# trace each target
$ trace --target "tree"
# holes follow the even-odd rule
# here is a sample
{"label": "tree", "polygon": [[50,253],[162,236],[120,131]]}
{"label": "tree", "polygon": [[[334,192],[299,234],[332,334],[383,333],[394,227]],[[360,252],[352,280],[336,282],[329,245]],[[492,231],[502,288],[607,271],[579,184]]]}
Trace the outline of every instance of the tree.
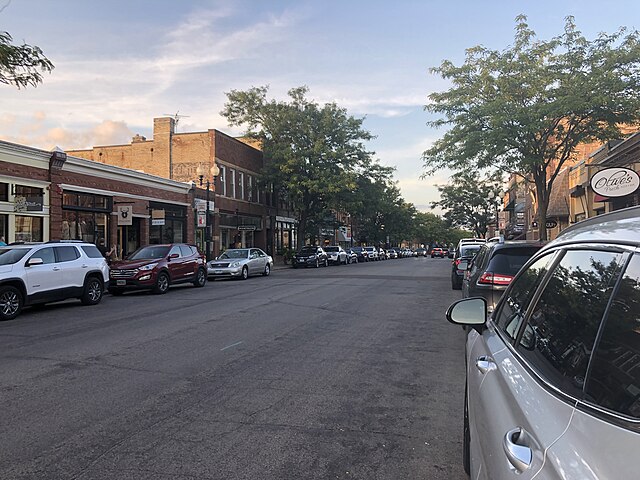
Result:
{"label": "tree", "polygon": [[462,171],[453,176],[451,184],[437,187],[440,194],[440,200],[432,203],[432,208],[440,206],[445,212],[443,216],[449,226],[465,228],[471,230],[476,237],[485,237],[490,224],[496,224],[496,199],[489,199],[490,192],[500,189],[501,178],[495,174],[482,179],[476,171]]}
{"label": "tree", "polygon": [[627,33],[624,28],[611,35],[603,33],[590,42],[577,30],[572,17],[566,17],[564,33],[547,41],[537,39],[535,34],[527,25],[525,16],[517,16],[514,45],[502,51],[492,50],[479,46],[467,49],[465,63],[458,67],[448,60],[430,71],[452,81],[453,86],[448,91],[432,93],[425,110],[445,116],[428,124],[435,127],[451,125],[450,129],[423,154],[426,175],[444,166],[463,171],[470,166],[478,168],[496,167],[534,180],[540,238],[546,239],[546,214],[553,182],[580,143],[621,137],[621,124],[637,124],[640,114],[640,42],[638,31]]}
{"label": "tree", "polygon": [[245,91],[233,90],[227,93],[228,100],[221,113],[231,125],[247,127],[247,136],[261,141],[265,158],[264,183],[270,184],[290,201],[298,215],[300,239],[316,237],[318,226],[323,224],[331,211],[340,211],[349,193],[355,190],[357,177],[367,174],[373,163],[370,152],[365,149],[364,142],[371,139],[372,135],[362,128],[363,119],[355,118],[334,103],[329,103],[322,106],[306,98],[308,87],[300,87],[289,90],[290,102],[267,100],[268,87],[255,87]]}
{"label": "tree", "polygon": [[45,57],[42,51],[39,47],[26,44],[16,46],[11,43],[13,39],[9,33],[4,31],[0,31],[0,83],[10,85],[14,85],[19,88],[31,85],[35,87],[42,82],[42,74],[39,72],[51,72],[54,67],[53,63]]}

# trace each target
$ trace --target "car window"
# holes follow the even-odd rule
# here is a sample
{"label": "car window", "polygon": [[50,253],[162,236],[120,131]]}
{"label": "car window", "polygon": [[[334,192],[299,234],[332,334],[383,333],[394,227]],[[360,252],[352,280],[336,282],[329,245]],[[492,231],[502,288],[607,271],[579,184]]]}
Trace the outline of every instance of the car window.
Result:
{"label": "car window", "polygon": [[72,261],[77,259],[80,255],[76,248],[72,246],[61,246],[59,247],[55,247],[54,251],[55,250],[58,262],[67,262]]}
{"label": "car window", "polygon": [[170,251],[169,254],[169,256],[176,254],[180,257],[182,256],[181,251],[179,246],[173,246]]}
{"label": "car window", "polygon": [[588,363],[599,326],[619,271],[619,264],[622,254],[608,251],[578,250],[568,250],[554,269],[527,321],[527,326],[520,342],[521,353],[537,371],[540,375],[565,392],[577,397],[581,396]]}
{"label": "car window", "polygon": [[0,265],[9,265],[14,264],[23,258],[31,249],[25,248],[0,248]]}
{"label": "car window", "polygon": [[640,254],[636,254],[632,258],[622,278],[617,292],[613,300],[604,325],[600,341],[593,355],[585,391],[587,400],[611,410],[640,419]]}
{"label": "car window", "polygon": [[143,247],[136,251],[127,258],[130,260],[140,260],[157,259],[164,258],[168,253],[168,246],[156,246],[152,245]]}
{"label": "car window", "polygon": [[476,271],[480,268],[483,262],[484,258],[486,254],[487,247],[482,247],[473,259],[472,262],[471,266],[470,275],[474,275]]}
{"label": "car window", "polygon": [[254,259],[259,257],[258,251],[254,249],[252,249],[250,253],[250,258]]}
{"label": "car window", "polygon": [[45,264],[51,264],[56,262],[54,251],[52,247],[47,247],[39,250],[35,252],[30,258],[41,258]]}
{"label": "car window", "polygon": [[505,248],[497,250],[489,262],[486,270],[495,273],[510,275],[514,277],[517,273],[524,265],[539,249],[538,247],[533,247],[529,248]]}
{"label": "car window", "polygon": [[180,248],[181,254],[183,257],[187,257],[193,255],[193,252],[191,247],[187,245],[182,245],[178,248]]}
{"label": "car window", "polygon": [[481,247],[480,245],[472,245],[468,246],[465,246],[461,247],[459,256],[472,256],[477,254]]}
{"label": "car window", "polygon": [[98,248],[92,245],[87,245],[89,246],[81,246],[81,248],[89,258],[100,258],[104,256],[101,253],[98,249]]}

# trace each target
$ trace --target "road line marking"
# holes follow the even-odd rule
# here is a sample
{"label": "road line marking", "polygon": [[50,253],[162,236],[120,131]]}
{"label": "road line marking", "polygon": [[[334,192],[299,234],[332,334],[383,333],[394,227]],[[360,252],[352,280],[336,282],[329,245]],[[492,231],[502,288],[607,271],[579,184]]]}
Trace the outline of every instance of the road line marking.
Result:
{"label": "road line marking", "polygon": [[242,341],[240,341],[235,343],[222,348],[221,349],[220,351],[224,351],[225,350],[241,344],[244,342]]}

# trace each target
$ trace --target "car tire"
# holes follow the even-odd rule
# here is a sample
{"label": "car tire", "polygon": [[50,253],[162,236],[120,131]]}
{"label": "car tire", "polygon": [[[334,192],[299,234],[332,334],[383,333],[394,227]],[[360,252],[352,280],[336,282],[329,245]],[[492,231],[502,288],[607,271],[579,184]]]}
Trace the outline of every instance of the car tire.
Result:
{"label": "car tire", "polygon": [[467,387],[465,384],[464,418],[463,431],[463,468],[467,475],[470,475],[470,434],[468,413]]}
{"label": "car tire", "polygon": [[199,288],[204,287],[207,281],[207,273],[203,268],[199,268],[197,272],[196,271],[196,276],[194,281],[193,284],[196,288]]}
{"label": "car tire", "polygon": [[328,267],[329,264],[328,259],[325,259],[324,263],[324,267]]}
{"label": "car tire", "polygon": [[315,268],[319,268],[320,265],[318,259],[316,259],[315,264]]}
{"label": "car tire", "polygon": [[101,300],[103,295],[104,287],[103,282],[99,278],[95,277],[89,277],[85,282],[83,293],[81,299],[82,305],[94,305],[99,304]]}
{"label": "car tire", "polygon": [[265,265],[265,269],[263,273],[263,276],[269,276],[271,271],[270,265],[268,263]]}
{"label": "car tire", "polygon": [[241,279],[243,280],[247,280],[249,276],[248,269],[245,265],[242,269],[241,275]]}
{"label": "car tire", "polygon": [[20,291],[15,287],[8,285],[6,286],[0,287],[0,321],[11,320],[19,315],[24,305],[24,300]]}
{"label": "car tire", "polygon": [[155,287],[153,289],[153,293],[158,294],[164,294],[169,290],[170,280],[168,274],[165,272],[161,272],[158,276]]}

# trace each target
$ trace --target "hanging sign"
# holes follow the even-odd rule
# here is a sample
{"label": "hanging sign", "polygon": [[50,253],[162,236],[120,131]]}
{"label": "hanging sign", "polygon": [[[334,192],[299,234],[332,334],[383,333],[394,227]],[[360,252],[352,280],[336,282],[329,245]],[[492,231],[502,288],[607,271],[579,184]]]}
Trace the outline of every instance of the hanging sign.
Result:
{"label": "hanging sign", "polygon": [[637,172],[628,168],[618,167],[607,168],[596,173],[592,176],[590,182],[591,187],[595,193],[604,197],[622,197],[634,193],[640,186],[640,177]]}
{"label": "hanging sign", "polygon": [[132,208],[131,204],[126,206],[118,206],[118,225],[121,226],[132,225],[133,215]]}
{"label": "hanging sign", "polygon": [[165,224],[165,210],[163,209],[154,209],[151,213],[151,222],[152,226],[164,226]]}
{"label": "hanging sign", "polygon": [[207,212],[198,210],[197,213],[197,227],[202,228],[206,227],[206,213]]}

